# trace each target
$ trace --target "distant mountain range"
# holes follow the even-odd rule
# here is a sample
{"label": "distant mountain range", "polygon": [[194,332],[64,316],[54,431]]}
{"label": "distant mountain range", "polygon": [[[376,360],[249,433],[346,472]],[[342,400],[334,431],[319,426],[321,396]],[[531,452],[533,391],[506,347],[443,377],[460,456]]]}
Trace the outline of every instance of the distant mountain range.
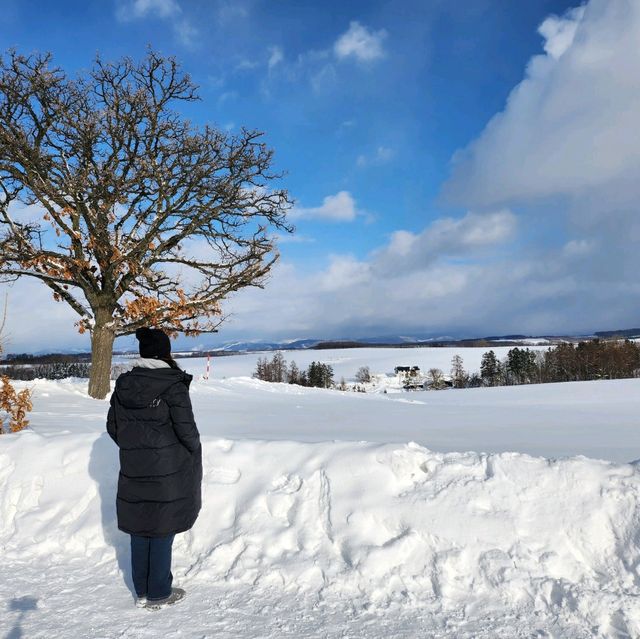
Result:
{"label": "distant mountain range", "polygon": [[625,329],[613,331],[599,331],[593,334],[597,337],[602,338],[608,338],[612,337],[617,336],[628,338],[636,338],[640,337],[640,328],[636,328],[632,329]]}
{"label": "distant mountain range", "polygon": [[[484,345],[494,343],[501,345],[517,344],[547,343],[570,339],[580,339],[576,337],[511,335],[486,337],[478,338],[456,338],[449,336],[428,337],[414,336],[387,335],[374,337],[334,339],[314,339],[310,338],[294,340],[272,341],[256,341],[230,342],[210,349],[219,352],[253,352],[258,351],[323,349],[336,348],[380,347],[388,346],[399,347],[441,346],[458,345],[463,346]],[[582,339],[594,336],[581,336]]]}
{"label": "distant mountain range", "polygon": [[217,350],[237,352],[279,350],[295,350],[334,347],[338,344],[351,346],[386,345],[425,344],[436,342],[455,340],[451,336],[437,337],[424,337],[388,335],[373,337],[332,339],[310,338],[293,340],[271,341],[254,341],[230,342],[214,348]]}
{"label": "distant mountain range", "polygon": [[620,337],[629,338],[640,338],[640,328],[610,331],[598,331],[589,335],[542,335],[538,336],[521,334],[495,335],[477,338],[455,338],[451,336],[435,336],[417,335],[412,336],[400,335],[389,335],[359,338],[330,339],[310,338],[293,340],[273,341],[253,341],[231,342],[214,348],[218,351],[237,352],[283,350],[350,348],[373,346],[395,346],[399,347],[432,346],[447,346],[456,345],[465,346],[497,344],[502,346],[511,345],[528,345],[554,343],[562,341],[576,341],[584,339]]}
{"label": "distant mountain range", "polygon": [[[415,335],[385,335],[373,337],[334,339],[308,338],[291,340],[269,341],[264,340],[246,341],[236,341],[201,347],[196,351],[192,350],[176,351],[177,356],[200,356],[207,353],[227,354],[262,351],[343,348],[382,347],[387,346],[394,347],[485,346],[529,346],[537,344],[551,344],[563,341],[576,341],[597,338],[605,339],[614,337],[633,338],[640,338],[640,328],[599,331],[589,335],[550,335],[536,336],[519,334],[496,335],[477,338],[456,338],[451,336]],[[59,355],[72,355],[79,359],[91,358],[89,353],[76,349],[56,350]],[[31,357],[49,355],[52,351],[42,351],[31,353]],[[15,354],[7,354],[6,360],[12,360]],[[132,354],[133,351],[116,353],[120,355]]]}

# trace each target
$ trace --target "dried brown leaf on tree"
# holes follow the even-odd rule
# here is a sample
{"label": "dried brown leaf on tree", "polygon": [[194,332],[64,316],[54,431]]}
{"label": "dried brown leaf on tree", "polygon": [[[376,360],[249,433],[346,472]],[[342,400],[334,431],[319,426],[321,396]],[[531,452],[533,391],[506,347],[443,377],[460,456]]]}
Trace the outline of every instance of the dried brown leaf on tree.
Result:
{"label": "dried brown leaf on tree", "polygon": [[[13,51],[0,58],[0,278],[34,277],[53,290],[54,298],[68,304],[79,316],[78,330],[92,332],[92,368],[89,393],[103,398],[109,389],[110,358],[114,339],[147,324],[164,327],[168,332],[192,334],[216,330],[224,318],[220,304],[232,293],[248,286],[262,286],[278,256],[271,230],[293,230],[285,216],[292,203],[286,190],[278,185],[283,175],[272,170],[273,150],[266,146],[261,132],[243,128],[236,135],[207,126],[198,128],[179,114],[175,107],[198,99],[197,88],[175,60],[150,51],[142,60],[97,61],[81,78],[72,78],[53,64],[51,54],[22,55]],[[23,222],[11,216],[13,202],[41,208],[40,222]],[[201,242],[197,257],[183,251],[186,240]]]}

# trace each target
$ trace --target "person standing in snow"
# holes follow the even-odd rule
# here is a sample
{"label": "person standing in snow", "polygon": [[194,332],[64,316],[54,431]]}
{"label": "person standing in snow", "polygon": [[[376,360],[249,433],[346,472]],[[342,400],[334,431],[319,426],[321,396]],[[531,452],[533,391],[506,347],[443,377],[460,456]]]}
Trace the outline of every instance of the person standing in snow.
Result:
{"label": "person standing in snow", "polygon": [[137,597],[136,606],[156,609],[175,603],[185,596],[184,589],[172,587],[171,554],[174,535],[188,530],[194,525],[201,507],[202,455],[199,433],[194,419],[188,388],[193,377],[181,370],[171,356],[170,338],[160,329],[141,328],[136,331],[141,359],[134,360],[132,369],[118,377],[110,402],[107,420],[107,431],[119,448],[120,466],[117,495],[117,510],[118,528],[131,536],[132,577]]}

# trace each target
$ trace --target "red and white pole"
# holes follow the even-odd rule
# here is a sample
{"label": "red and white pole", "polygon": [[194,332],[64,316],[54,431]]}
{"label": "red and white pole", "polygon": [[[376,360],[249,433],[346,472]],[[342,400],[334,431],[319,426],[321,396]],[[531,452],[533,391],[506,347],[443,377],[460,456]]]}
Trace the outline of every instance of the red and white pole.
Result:
{"label": "red and white pole", "polygon": [[207,355],[206,372],[204,378],[206,380],[210,379],[209,378],[210,372],[210,354]]}

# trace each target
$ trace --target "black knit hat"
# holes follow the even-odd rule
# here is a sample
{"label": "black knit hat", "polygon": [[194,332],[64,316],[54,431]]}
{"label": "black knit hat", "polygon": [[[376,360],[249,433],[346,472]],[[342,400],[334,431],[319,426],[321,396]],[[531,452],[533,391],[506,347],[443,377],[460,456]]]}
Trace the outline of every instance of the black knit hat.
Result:
{"label": "black knit hat", "polygon": [[135,335],[139,342],[139,352],[141,357],[145,358],[166,359],[171,357],[171,343],[167,334],[160,329],[155,329],[144,327],[136,330]]}

